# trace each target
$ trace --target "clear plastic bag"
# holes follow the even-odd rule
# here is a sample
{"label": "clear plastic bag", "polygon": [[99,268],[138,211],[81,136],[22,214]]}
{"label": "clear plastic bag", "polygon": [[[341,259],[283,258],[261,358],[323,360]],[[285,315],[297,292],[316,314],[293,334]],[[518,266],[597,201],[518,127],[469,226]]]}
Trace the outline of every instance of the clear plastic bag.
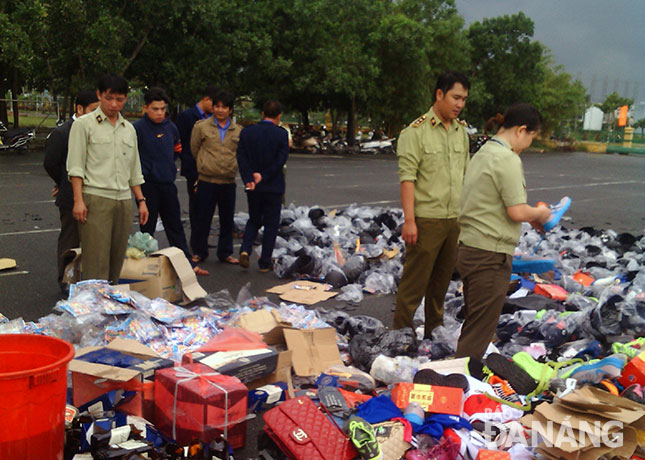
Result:
{"label": "clear plastic bag", "polygon": [[134,235],[130,235],[128,239],[128,247],[132,247],[140,250],[147,254],[157,251],[159,248],[158,241],[151,236],[150,234],[137,231]]}
{"label": "clear plastic bag", "polygon": [[360,303],[364,297],[362,288],[360,284],[350,284],[341,288],[341,294],[335,297],[336,300],[341,301],[352,303]]}
{"label": "clear plastic bag", "polygon": [[418,370],[420,365],[428,361],[428,358],[424,356],[413,358],[406,356],[389,357],[381,354],[375,358],[370,369],[370,375],[375,379],[388,385],[400,382],[412,382],[414,376]]}
{"label": "clear plastic bag", "polygon": [[393,275],[387,273],[383,273],[379,271],[374,271],[368,275],[365,281],[365,290],[373,294],[387,294],[391,293],[396,292],[396,286]]}

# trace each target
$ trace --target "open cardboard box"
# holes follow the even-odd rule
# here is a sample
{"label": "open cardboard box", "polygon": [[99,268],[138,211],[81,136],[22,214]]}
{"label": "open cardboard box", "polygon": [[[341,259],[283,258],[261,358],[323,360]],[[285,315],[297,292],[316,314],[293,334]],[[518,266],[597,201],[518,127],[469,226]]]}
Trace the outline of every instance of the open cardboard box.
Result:
{"label": "open cardboard box", "polygon": [[283,331],[288,350],[292,352],[292,358],[294,371],[299,376],[308,376],[317,375],[323,372],[334,364],[342,364],[342,360],[340,354],[336,341],[336,330],[333,328],[311,329],[306,329],[285,328]]}
{"label": "open cardboard box", "polygon": [[[545,440],[538,448],[539,452],[551,459],[582,460],[595,460],[610,452],[613,458],[630,459],[638,444],[636,431],[645,429],[645,407],[622,397],[615,396],[593,387],[586,386],[557,399],[551,404],[544,403],[537,406],[533,414],[526,415],[519,420],[525,425],[537,430]],[[612,444],[615,439],[621,439],[617,445]]]}
{"label": "open cardboard box", "polygon": [[[153,400],[153,382],[145,378],[149,370],[145,366],[136,368],[123,368],[102,364],[83,361],[77,358],[103,347],[88,347],[77,350],[75,359],[69,363],[69,370],[72,374],[73,398],[74,406],[78,407],[109,391],[120,389],[137,392],[134,398],[119,407],[122,411],[152,420]],[[117,338],[104,348],[118,351],[145,360],[151,360],[161,358],[155,351],[134,340]]]}
{"label": "open cardboard box", "polygon": [[292,327],[291,323],[284,321],[276,309],[267,310],[262,309],[241,315],[237,320],[236,325],[253,332],[260,334],[267,345],[281,345],[285,344],[283,329]]}
{"label": "open cardboard box", "polygon": [[[119,284],[124,285],[152,299],[160,297],[173,303],[185,304],[206,296],[206,291],[199,285],[196,276],[185,255],[181,250],[175,247],[170,247],[155,252],[142,259],[126,258],[121,271]],[[63,282],[69,284],[77,282],[81,279],[81,272],[82,256],[80,248],[68,250],[64,256],[67,261]]]}
{"label": "open cardboard box", "polygon": [[339,293],[330,291],[328,285],[304,280],[300,280],[281,285],[278,285],[266,290],[265,292],[277,294],[282,300],[299,304],[312,305],[318,302],[327,300]]}

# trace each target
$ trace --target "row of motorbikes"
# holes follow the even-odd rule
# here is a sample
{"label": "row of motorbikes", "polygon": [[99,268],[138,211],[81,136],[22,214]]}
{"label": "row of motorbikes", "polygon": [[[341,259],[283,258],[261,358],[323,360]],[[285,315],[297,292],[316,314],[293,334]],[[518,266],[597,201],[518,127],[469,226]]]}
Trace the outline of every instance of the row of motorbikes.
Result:
{"label": "row of motorbikes", "polygon": [[353,143],[348,142],[346,137],[338,135],[334,136],[324,130],[318,131],[312,128],[297,127],[292,133],[293,142],[292,149],[297,152],[317,154],[394,154],[394,139],[384,138],[379,138],[372,133],[368,134],[366,139],[359,138],[355,139]]}

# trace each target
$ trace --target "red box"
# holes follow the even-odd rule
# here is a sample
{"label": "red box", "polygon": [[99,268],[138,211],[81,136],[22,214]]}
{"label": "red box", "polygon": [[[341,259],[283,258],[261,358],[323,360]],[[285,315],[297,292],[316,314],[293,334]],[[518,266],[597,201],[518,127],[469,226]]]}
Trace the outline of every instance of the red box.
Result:
{"label": "red box", "polygon": [[645,386],[645,350],[633,358],[625,365],[618,380],[624,387],[637,383]]}
{"label": "red box", "polygon": [[393,388],[391,398],[394,402],[396,406],[403,410],[408,406],[410,402],[418,402],[426,412],[440,413],[456,415],[461,415],[463,404],[463,390],[459,388],[437,386],[411,383],[399,383]]}
{"label": "red box", "polygon": [[238,378],[217,373],[207,366],[196,363],[159,370],[155,373],[155,425],[165,435],[176,440],[179,444],[186,445],[196,438],[208,444],[224,433],[234,450],[243,447],[245,443],[248,389]]}
{"label": "red box", "polygon": [[511,458],[510,453],[505,451],[490,450],[484,449],[480,449],[477,456],[475,460],[510,460]]}

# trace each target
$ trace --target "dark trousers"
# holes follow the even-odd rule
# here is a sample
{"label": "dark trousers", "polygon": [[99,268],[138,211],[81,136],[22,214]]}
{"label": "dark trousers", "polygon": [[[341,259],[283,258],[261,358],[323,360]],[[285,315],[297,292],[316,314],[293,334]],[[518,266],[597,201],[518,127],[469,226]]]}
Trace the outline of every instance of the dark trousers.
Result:
{"label": "dark trousers", "polygon": [[142,193],[146,199],[146,203],[149,213],[149,217],[146,224],[140,226],[141,232],[154,236],[158,216],[161,217],[169,244],[182,250],[189,260],[191,256],[186,240],[184,229],[181,220],[181,214],[180,205],[177,194],[177,189],[174,183],[158,183],[147,181],[141,185]]}
{"label": "dark trousers", "polygon": [[418,236],[416,245],[406,245],[405,260],[403,273],[398,289],[393,326],[394,330],[413,326],[414,313],[425,295],[425,337],[429,338],[434,328],[443,324],[443,318],[445,297],[454,269],[456,257],[459,227],[456,219],[442,219],[416,218]]}
{"label": "dark trousers", "polygon": [[196,189],[197,177],[190,177],[186,176],[186,180],[188,200],[188,205],[189,219],[191,231],[196,225]]}
{"label": "dark trousers", "polygon": [[234,217],[236,184],[218,184],[206,182],[200,180],[197,187],[196,204],[196,221],[191,233],[191,247],[194,254],[205,260],[208,256],[208,238],[215,209],[218,208],[220,225],[217,249],[217,256],[220,261],[224,261],[229,256],[233,254],[233,221]]}
{"label": "dark trousers", "polygon": [[71,249],[80,247],[80,241],[78,229],[78,222],[74,219],[73,214],[71,209],[67,209],[59,208],[61,228],[57,244],[57,256],[58,282],[61,283],[63,278],[65,266],[66,265],[63,256],[65,252]]}
{"label": "dark trousers", "polygon": [[462,279],[464,286],[465,318],[457,345],[456,357],[470,357],[481,359],[495,333],[508,288],[512,267],[512,255],[488,251],[459,244],[457,259],[457,269]]}
{"label": "dark trousers", "polygon": [[262,241],[262,249],[259,264],[259,268],[269,268],[272,264],[272,255],[280,222],[280,217],[282,202],[282,194],[276,193],[254,192],[247,192],[249,219],[246,224],[240,252],[246,252],[251,255],[252,250],[252,246],[260,228],[264,226]]}

